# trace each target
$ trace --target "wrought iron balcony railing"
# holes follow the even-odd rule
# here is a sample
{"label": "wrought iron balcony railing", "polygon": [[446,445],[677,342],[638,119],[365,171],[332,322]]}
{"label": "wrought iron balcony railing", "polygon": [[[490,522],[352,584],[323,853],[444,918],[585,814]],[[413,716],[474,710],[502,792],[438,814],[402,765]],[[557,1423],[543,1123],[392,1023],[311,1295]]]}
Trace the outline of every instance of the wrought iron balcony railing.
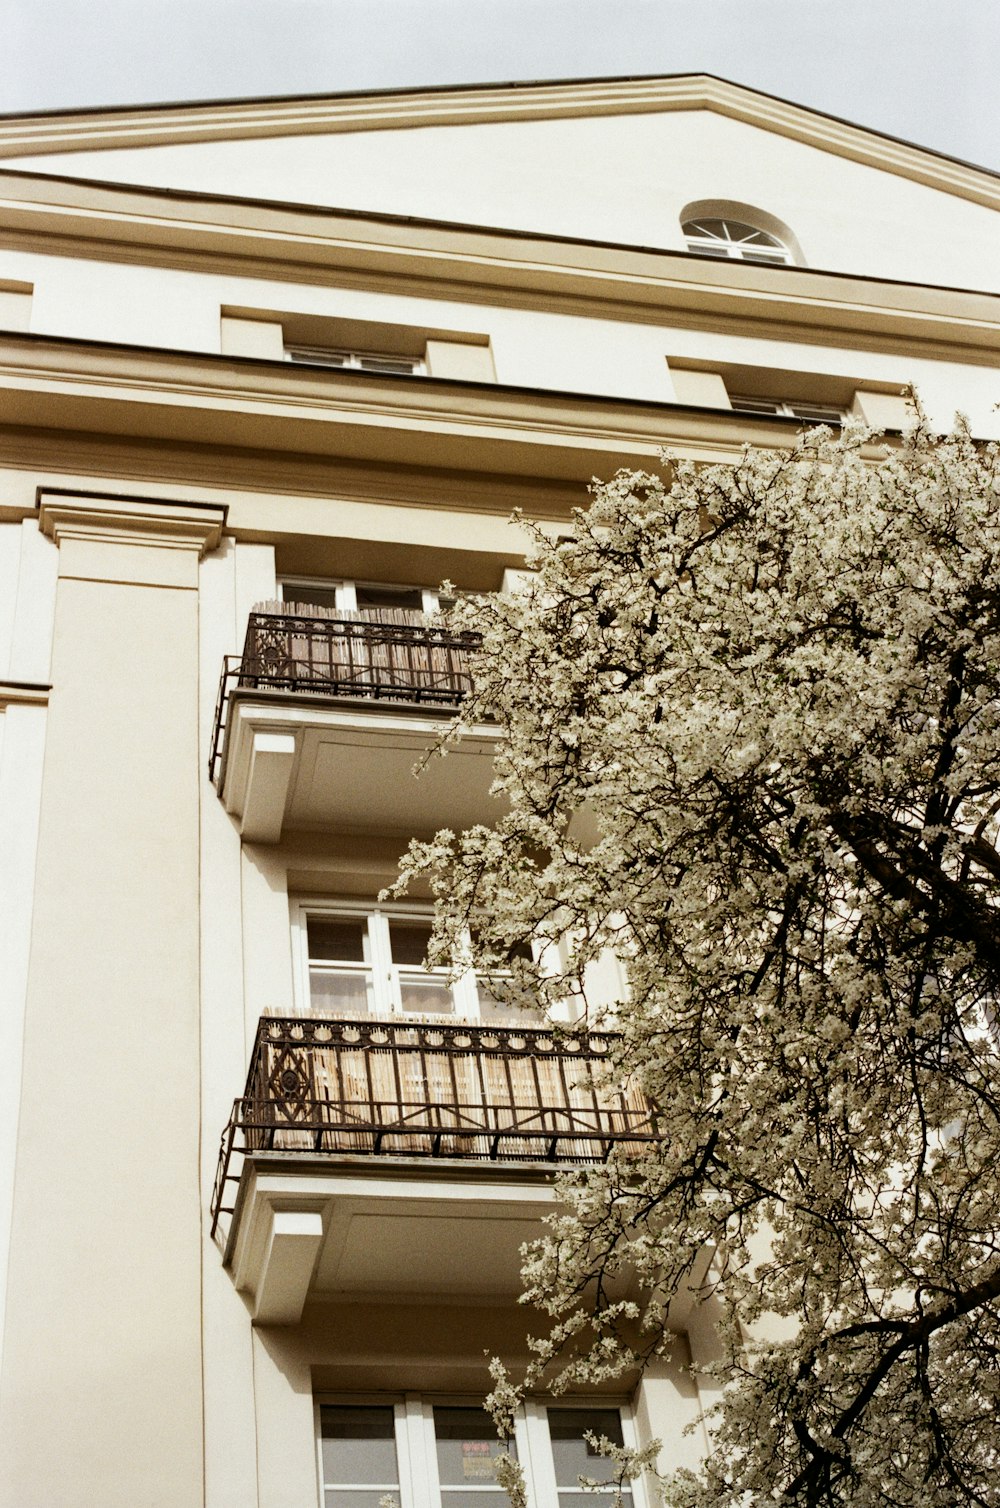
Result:
{"label": "wrought iron balcony railing", "polygon": [[658,1140],[652,1111],[636,1088],[609,1084],[603,1071],[612,1041],[608,1035],[581,1035],[548,1028],[424,1023],[356,1018],[349,1020],[265,1017],[260,1021],[244,1096],[237,1100],[223,1136],[212,1206],[214,1236],[221,1218],[233,1215],[232,1193],[247,1154],[266,1152],[475,1159],[493,1161],[576,1163],[605,1160],[617,1144],[643,1145]]}
{"label": "wrought iron balcony railing", "polygon": [[471,689],[469,658],[479,644],[478,635],[405,619],[416,616],[396,612],[364,617],[317,617],[256,610],[250,614],[243,654],[226,657],[217,700],[210,758],[211,779],[218,777],[232,692],[237,689],[298,694],[454,711]]}

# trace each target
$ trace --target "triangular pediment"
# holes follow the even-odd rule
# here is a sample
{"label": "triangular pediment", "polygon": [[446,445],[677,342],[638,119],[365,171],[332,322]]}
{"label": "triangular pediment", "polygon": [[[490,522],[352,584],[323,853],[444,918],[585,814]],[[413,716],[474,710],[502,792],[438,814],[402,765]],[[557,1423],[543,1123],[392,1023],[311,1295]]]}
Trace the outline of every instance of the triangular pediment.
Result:
{"label": "triangular pediment", "polygon": [[[703,74],[676,77],[494,86],[72,112],[0,119],[0,157],[3,167],[197,195],[298,204],[669,250],[686,249],[680,226],[686,212],[748,214],[763,226],[789,226],[797,263],[921,282],[980,286],[983,258],[1000,251],[995,214],[1000,207],[1000,177],[811,110]],[[954,246],[980,247],[974,258],[946,260],[935,251],[947,226]],[[865,217],[878,228],[872,242],[859,234]]]}
{"label": "triangular pediment", "polygon": [[[826,114],[704,73],[658,77],[476,86],[67,111],[0,117],[0,161],[115,180],[210,191],[209,153],[192,149],[182,161],[176,149],[225,146],[218,169],[230,175],[230,191],[233,171],[249,183],[249,163],[258,161],[259,197],[291,199],[306,175],[302,171],[279,193],[271,175],[275,164],[290,160],[274,144],[295,140],[312,169],[322,159],[336,162],[335,139],[387,134],[388,151],[409,156],[402,145],[407,134],[435,132],[435,142],[451,137],[469,147],[467,132],[455,137],[456,129],[546,122],[550,131],[503,132],[513,156],[549,135],[554,123],[651,115],[716,116],[985,203],[1000,204],[1000,175]],[[339,204],[333,184],[318,202]],[[585,138],[573,130],[560,133],[567,142]],[[390,154],[371,149],[368,162]],[[185,176],[190,183],[165,181]]]}

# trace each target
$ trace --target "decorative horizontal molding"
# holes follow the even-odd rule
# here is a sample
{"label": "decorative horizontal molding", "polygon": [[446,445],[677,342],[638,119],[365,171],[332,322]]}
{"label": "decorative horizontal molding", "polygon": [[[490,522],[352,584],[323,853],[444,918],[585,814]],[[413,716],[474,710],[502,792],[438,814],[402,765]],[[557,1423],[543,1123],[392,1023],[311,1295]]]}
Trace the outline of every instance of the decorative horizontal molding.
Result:
{"label": "decorative horizontal molding", "polygon": [[1000,179],[987,170],[707,74],[515,84],[173,105],[13,116],[0,119],[0,158],[262,137],[412,128],[686,110],[710,110],[992,207],[1000,207]]}
{"label": "decorative horizontal molding", "polygon": [[[112,495],[129,487],[162,488],[165,500],[179,491],[189,497],[229,505],[228,531],[240,536],[245,507],[293,507],[305,500],[334,498],[350,504],[390,506],[403,510],[450,510],[507,521],[515,507],[534,517],[563,521],[580,501],[579,483],[507,476],[499,490],[495,473],[383,465],[376,461],[355,462],[277,451],[63,431],[8,428],[0,433],[0,463],[11,469],[0,510],[0,521],[16,521],[35,514],[37,506],[32,474],[65,481],[66,488],[89,490],[99,483]],[[494,540],[481,548],[495,558],[521,560],[507,529],[501,546]],[[342,516],[326,532],[336,537],[345,526]],[[492,584],[492,575],[481,583],[483,590]],[[408,531],[407,551],[415,548]],[[387,528],[383,511],[380,529]]]}
{"label": "decorative horizontal molding", "polygon": [[328,284],[420,298],[555,312],[777,339],[994,363],[1000,320],[1000,295],[808,269],[765,266],[676,252],[364,213],[199,196],[0,171],[0,214],[4,245],[55,254],[287,281]]}
{"label": "decorative horizontal molding", "polygon": [[729,459],[750,438],[779,448],[795,444],[799,422],[669,404],[421,378],[398,379],[280,363],[15,336],[0,336],[0,402],[7,424],[175,442],[244,447],[248,434],[275,453],[334,456],[344,460],[576,481],[582,485],[620,465],[655,463],[663,446],[704,461]]}

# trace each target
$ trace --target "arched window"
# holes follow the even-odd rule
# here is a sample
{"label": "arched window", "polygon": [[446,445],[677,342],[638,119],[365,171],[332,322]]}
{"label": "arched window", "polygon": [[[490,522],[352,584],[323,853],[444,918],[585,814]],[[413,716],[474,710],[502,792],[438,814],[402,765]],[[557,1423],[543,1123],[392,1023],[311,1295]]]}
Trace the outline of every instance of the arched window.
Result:
{"label": "arched window", "polygon": [[687,250],[709,256],[775,265],[794,265],[795,259],[790,248],[777,236],[744,221],[727,217],[698,217],[685,220],[682,224]]}
{"label": "arched window", "polygon": [[707,199],[688,202],[679,213],[680,226],[687,252],[730,260],[738,260],[769,265],[806,266],[807,260],[794,232],[776,216],[753,205],[723,198]]}

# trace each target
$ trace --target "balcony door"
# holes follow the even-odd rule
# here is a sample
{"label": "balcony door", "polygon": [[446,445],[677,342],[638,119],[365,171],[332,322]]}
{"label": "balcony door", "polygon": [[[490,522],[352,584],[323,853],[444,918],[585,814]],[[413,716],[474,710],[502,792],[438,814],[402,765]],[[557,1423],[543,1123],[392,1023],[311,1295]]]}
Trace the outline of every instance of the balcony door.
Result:
{"label": "balcony door", "polygon": [[340,620],[340,629],[320,636],[303,631],[292,634],[291,658],[306,664],[321,678],[357,686],[358,694],[390,697],[395,688],[403,700],[425,699],[436,686],[456,689],[454,655],[432,632],[418,633],[445,605],[438,591],[424,587],[350,581],[313,581],[289,578],[281,583],[282,605],[292,617]]}
{"label": "balcony door", "polygon": [[[498,1458],[507,1452],[522,1463],[532,1508],[607,1508],[619,1501],[623,1508],[647,1508],[648,1498],[641,1481],[619,1486],[614,1480],[614,1463],[595,1448],[593,1438],[635,1448],[639,1442],[629,1412],[616,1407],[587,1405],[549,1408],[531,1400],[516,1414],[514,1438],[502,1445],[482,1404],[429,1400],[410,1395],[403,1402],[363,1405],[332,1403],[320,1405],[320,1464],[323,1508],[377,1508],[383,1495],[391,1495],[400,1508],[505,1508],[507,1497],[496,1483],[495,1468]],[[581,1476],[602,1486],[583,1488]]]}

